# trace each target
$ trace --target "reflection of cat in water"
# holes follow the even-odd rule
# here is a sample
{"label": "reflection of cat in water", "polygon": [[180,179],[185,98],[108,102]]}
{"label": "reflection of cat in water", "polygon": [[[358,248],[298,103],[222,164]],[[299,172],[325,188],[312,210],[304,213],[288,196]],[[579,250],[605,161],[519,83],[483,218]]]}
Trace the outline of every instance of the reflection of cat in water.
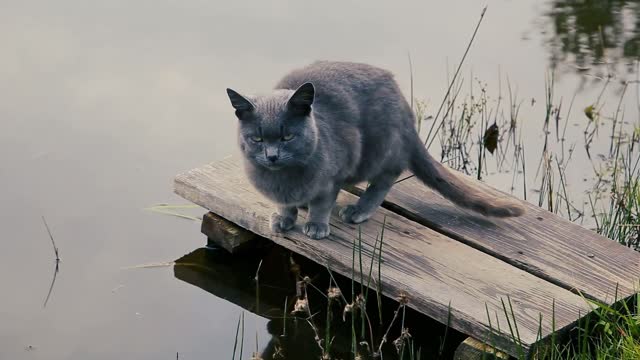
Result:
{"label": "reflection of cat in water", "polygon": [[263,360],[292,359],[318,359],[321,355],[320,351],[313,346],[318,346],[313,343],[314,335],[309,326],[297,326],[292,329],[288,329],[288,336],[282,336],[283,330],[282,325],[282,321],[272,320],[267,323],[267,330],[272,337],[260,356]]}
{"label": "reflection of cat in water", "polygon": [[429,155],[422,143],[414,126],[415,116],[390,72],[368,65],[342,62],[318,62],[292,72],[283,78],[272,93],[262,96],[243,96],[231,89],[226,89],[239,121],[238,141],[245,159],[245,167],[251,182],[260,192],[277,204],[278,212],[273,214],[271,224],[273,231],[282,232],[292,228],[297,218],[298,208],[309,205],[309,217],[302,231],[314,240],[329,236],[329,217],[341,187],[367,181],[369,186],[356,203],[341,209],[340,216],[344,222],[361,223],[371,217],[401,173],[409,169],[423,182],[456,204],[490,216],[504,217],[521,215],[525,210],[520,204],[505,197],[498,197],[484,192],[456,176]]}
{"label": "reflection of cat in water", "polygon": [[[272,320],[267,323],[267,329],[272,338],[263,350],[261,355],[261,359],[266,360],[294,360],[321,359],[322,353],[318,345],[315,341],[315,334],[307,322],[300,318],[296,320],[289,319],[287,322],[286,336],[282,336],[284,330],[282,319],[278,319]],[[350,347],[345,344],[346,348],[342,349],[339,343],[345,338],[350,339],[347,335],[340,338],[334,336],[332,345],[332,352],[333,358],[342,358],[346,359],[351,358]]]}

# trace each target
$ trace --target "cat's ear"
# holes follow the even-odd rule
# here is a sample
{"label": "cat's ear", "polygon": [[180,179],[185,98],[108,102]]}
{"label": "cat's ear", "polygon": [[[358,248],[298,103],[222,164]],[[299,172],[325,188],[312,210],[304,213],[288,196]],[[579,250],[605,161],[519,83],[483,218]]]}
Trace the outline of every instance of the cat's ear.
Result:
{"label": "cat's ear", "polygon": [[311,105],[313,104],[315,93],[315,89],[312,83],[305,83],[298,88],[290,98],[288,102],[289,108],[296,113],[304,115],[308,115],[311,111]]}
{"label": "cat's ear", "polygon": [[226,90],[232,105],[236,111],[236,115],[239,119],[246,113],[255,109],[255,107],[251,101],[246,98],[235,91],[229,88],[226,89]]}

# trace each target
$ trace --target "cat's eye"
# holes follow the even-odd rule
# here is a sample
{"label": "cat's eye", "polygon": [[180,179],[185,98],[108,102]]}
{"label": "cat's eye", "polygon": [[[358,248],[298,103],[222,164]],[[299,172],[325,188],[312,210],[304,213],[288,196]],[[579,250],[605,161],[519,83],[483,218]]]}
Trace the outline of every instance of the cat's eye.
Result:
{"label": "cat's eye", "polygon": [[254,136],[256,135],[252,136],[251,135],[250,139],[255,142],[262,142],[263,140],[264,139],[260,136]]}
{"label": "cat's eye", "polygon": [[285,134],[282,138],[282,140],[287,141],[289,141],[293,139],[294,137],[294,135],[292,134]]}

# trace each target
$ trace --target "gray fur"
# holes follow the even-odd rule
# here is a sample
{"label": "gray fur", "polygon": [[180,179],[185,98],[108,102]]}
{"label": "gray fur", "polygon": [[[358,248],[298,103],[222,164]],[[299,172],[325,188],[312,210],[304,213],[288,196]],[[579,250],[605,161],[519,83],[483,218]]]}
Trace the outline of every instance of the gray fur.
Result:
{"label": "gray fur", "polygon": [[282,79],[271,94],[260,96],[243,96],[232,90],[226,89],[239,121],[238,141],[245,158],[245,168],[252,184],[263,194],[277,204],[278,210],[272,217],[271,226],[274,231],[282,232],[294,227],[299,207],[309,207],[309,218],[302,231],[311,238],[320,239],[329,235],[329,217],[339,191],[343,186],[368,181],[370,185],[356,204],[345,207],[339,213],[344,222],[357,223],[365,221],[374,213],[401,172],[409,168],[419,179],[458,205],[492,216],[519,216],[525,211],[521,205],[506,198],[495,198],[454,177],[447,169],[429,155],[420,140],[414,126],[414,116],[391,73],[369,65],[343,62],[318,62],[292,72]]}

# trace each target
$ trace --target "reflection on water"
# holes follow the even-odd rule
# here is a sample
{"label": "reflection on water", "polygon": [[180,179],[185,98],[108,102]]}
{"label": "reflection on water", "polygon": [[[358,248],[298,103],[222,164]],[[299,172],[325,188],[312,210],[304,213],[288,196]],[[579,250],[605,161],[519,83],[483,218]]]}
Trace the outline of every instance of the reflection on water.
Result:
{"label": "reflection on water", "polygon": [[608,71],[622,70],[628,74],[636,72],[634,62],[640,54],[640,0],[585,0],[581,1],[571,0],[553,0],[549,14],[552,30],[549,38],[551,65],[554,67],[563,62],[570,64],[572,68],[579,72],[587,72],[593,67],[597,68],[597,75],[602,76],[612,75]]}
{"label": "reflection on water", "polygon": [[[228,324],[228,330],[230,334],[234,333],[239,325],[242,330],[245,322],[252,322],[252,317],[258,316],[269,320],[267,324],[267,330],[271,338],[267,344],[255,344],[254,335],[240,330],[233,344],[228,344],[230,349],[243,343],[250,345],[243,347],[258,351],[261,359],[287,358],[294,359],[320,358],[320,353],[314,341],[314,332],[305,320],[293,322],[284,318],[291,309],[289,305],[285,308],[285,301],[291,306],[295,298],[296,280],[289,268],[287,254],[283,251],[273,251],[246,253],[239,256],[233,256],[220,249],[200,248],[178,259],[174,267],[175,277],[240,307],[249,312],[240,318],[240,312],[237,313],[242,324]],[[286,321],[289,326],[283,326]]]}
{"label": "reflection on water", "polygon": [[[323,340],[327,334],[327,319],[331,318],[329,331],[332,358],[351,358],[351,314],[343,314],[344,301],[336,300],[328,310],[325,293],[331,280],[326,269],[279,246],[271,246],[251,253],[232,255],[221,249],[199,248],[177,260],[174,269],[175,277],[238,306],[251,313],[244,317],[244,322],[251,322],[251,316],[268,319],[266,328],[271,338],[267,344],[257,344],[260,359],[293,359],[297,360],[321,358],[322,353],[316,339],[316,334]],[[466,336],[449,328],[444,341],[446,327],[409,309],[405,317],[405,326],[413,336],[414,347],[430,358],[451,358],[456,347]],[[372,327],[366,339],[357,339],[370,341],[371,334],[377,346],[394,315],[397,304],[384,298],[382,309],[383,326],[379,325],[375,295],[370,293],[367,307]],[[306,315],[291,316],[296,300],[302,294],[299,283],[307,275],[309,283],[307,297],[310,311],[313,315],[311,322]],[[389,343],[383,347],[384,359],[397,359],[398,355],[391,341],[398,337],[400,330],[397,321],[389,332]],[[347,299],[352,296],[348,293],[352,285],[350,280],[334,273],[335,282],[331,284],[340,288]],[[247,348],[255,348],[253,334],[246,334],[236,341],[253,344]],[[237,324],[230,324],[229,333],[235,332]],[[366,353],[364,345],[359,350]],[[357,318],[358,329],[361,319]],[[355,291],[360,292],[358,284]],[[316,327],[316,332],[310,323]]]}

